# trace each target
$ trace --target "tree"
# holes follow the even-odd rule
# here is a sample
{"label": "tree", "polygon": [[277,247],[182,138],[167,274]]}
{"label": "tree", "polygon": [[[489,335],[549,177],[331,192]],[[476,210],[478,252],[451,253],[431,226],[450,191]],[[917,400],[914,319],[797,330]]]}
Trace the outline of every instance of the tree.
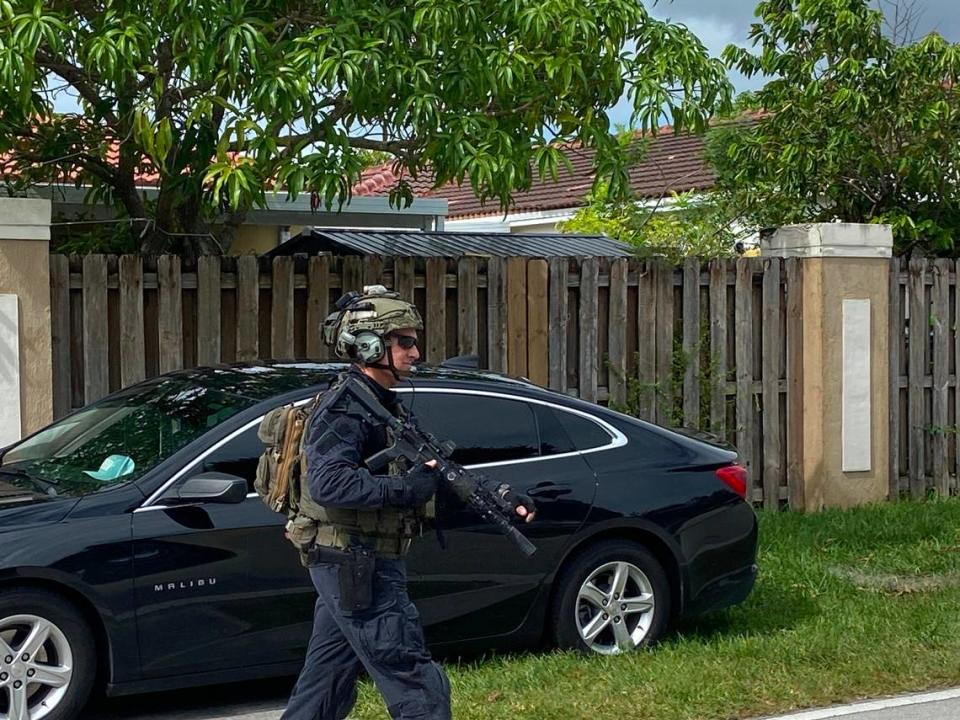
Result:
{"label": "tree", "polygon": [[607,195],[604,185],[590,195],[587,205],[579,209],[572,218],[561,225],[561,231],[606,235],[631,246],[638,257],[652,258],[658,257],[675,264],[690,256],[705,258],[734,256],[738,238],[737,228],[722,206],[715,202],[711,196],[693,192],[674,193],[651,204],[638,202],[632,199],[614,200]]}
{"label": "tree", "polygon": [[[168,248],[175,234],[213,233],[224,248],[250,208],[263,205],[273,188],[294,198],[304,192],[328,208],[347,199],[371,151],[389,153],[402,179],[390,194],[396,206],[413,200],[408,179],[428,171],[437,184],[469,181],[478,195],[508,203],[513,192],[529,187],[534,173],[551,177],[563,159],[560,146],[573,141],[597,150],[597,172],[616,194],[625,188],[626,177],[606,113],[626,91],[633,101],[635,124],[650,129],[666,111],[678,128],[701,128],[712,112],[730,100],[725,70],[684,27],[653,19],[635,0],[140,0],[0,0],[0,155],[7,157],[8,177],[22,184],[71,182],[91,187],[91,200],[113,202],[143,236],[144,250]],[[64,85],[79,98],[79,112],[55,113],[52,99]],[[147,201],[135,180],[143,172],[156,174],[157,195]]]}
{"label": "tree", "polygon": [[761,112],[750,122],[725,124],[710,134],[710,157],[716,169],[719,202],[743,212],[744,222],[760,227],[815,221],[883,222],[893,224],[897,249],[903,253],[917,247],[933,252],[955,253],[960,227],[960,47],[933,33],[914,43],[901,45],[883,32],[883,15],[864,0],[765,0],[757,6],[758,21],[749,32],[755,52],[729,45],[724,52],[725,61],[749,77],[761,75],[773,78],[740,103]]}

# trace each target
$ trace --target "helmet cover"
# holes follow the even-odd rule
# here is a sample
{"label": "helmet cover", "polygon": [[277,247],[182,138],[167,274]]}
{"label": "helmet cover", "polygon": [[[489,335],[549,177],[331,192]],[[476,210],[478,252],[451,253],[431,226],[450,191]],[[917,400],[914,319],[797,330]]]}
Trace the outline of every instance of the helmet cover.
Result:
{"label": "helmet cover", "polygon": [[337,357],[350,358],[349,347],[357,345],[357,336],[362,333],[372,333],[380,338],[385,347],[386,337],[392,332],[403,329],[423,330],[423,323],[420,313],[414,305],[400,298],[398,293],[389,291],[382,285],[364,286],[362,293],[353,292],[345,294],[336,304],[338,309],[324,320],[322,331],[324,343],[333,347]]}

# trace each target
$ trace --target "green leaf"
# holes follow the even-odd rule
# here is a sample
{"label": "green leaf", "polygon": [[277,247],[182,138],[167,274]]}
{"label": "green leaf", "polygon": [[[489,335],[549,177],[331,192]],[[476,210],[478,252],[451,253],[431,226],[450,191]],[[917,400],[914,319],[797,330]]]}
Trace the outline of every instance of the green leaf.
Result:
{"label": "green leaf", "polygon": [[[625,184],[623,168],[609,156],[621,150],[599,139],[610,133],[608,113],[626,90],[643,126],[658,125],[665,110],[676,124],[699,128],[730,96],[730,83],[700,42],[683,27],[651,18],[635,0],[510,0],[494,3],[418,0],[408,5],[368,0],[326,6],[308,3],[294,11],[276,0],[200,3],[193,0],[144,0],[136,7],[112,2],[77,4],[0,0],[0,93],[21,117],[19,129],[29,136],[27,119],[52,106],[49,68],[38,53],[65,53],[77,69],[75,82],[83,85],[83,122],[74,124],[69,156],[79,149],[99,157],[118,141],[131,156],[150,158],[161,171],[160,191],[173,204],[161,227],[212,222],[226,206],[241,208],[260,202],[264,188],[280,183],[288,193],[317,192],[326,204],[348,198],[361,169],[355,149],[380,146],[407,172],[469,182],[479,195],[504,203],[536,174],[555,177],[568,158],[547,142],[587,142],[595,150],[597,171],[618,188]],[[35,177],[53,183],[66,172],[94,183],[81,165],[34,167]],[[411,186],[401,182],[390,201],[403,204],[413,198]],[[23,153],[43,152],[53,146],[39,139]],[[104,193],[90,193],[91,201],[102,201]],[[143,213],[143,207],[130,206],[127,213]],[[5,123],[15,111],[2,109]],[[116,179],[136,184],[136,176]]]}
{"label": "green leaf", "polygon": [[960,107],[957,83],[944,83],[944,67],[959,55],[957,47],[937,38],[897,46],[883,34],[883,17],[864,0],[762,2],[761,21],[751,29],[753,52],[730,46],[723,52],[726,64],[744,71],[762,69],[771,76],[757,93],[751,107],[762,107],[767,113],[729,131],[715,133],[708,146],[722,203],[742,210],[745,222],[752,227],[771,227],[787,223],[824,221],[875,222],[879,218],[890,218],[898,248],[919,247],[934,253],[954,253],[954,243],[944,237],[960,237],[960,193],[957,155],[943,149],[960,147],[960,125],[955,108]]}

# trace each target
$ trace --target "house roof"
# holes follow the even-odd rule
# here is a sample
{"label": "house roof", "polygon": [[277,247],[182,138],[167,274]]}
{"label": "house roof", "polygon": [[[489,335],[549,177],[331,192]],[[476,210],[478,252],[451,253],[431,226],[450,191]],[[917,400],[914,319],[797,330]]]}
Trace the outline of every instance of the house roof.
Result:
{"label": "house roof", "polygon": [[592,256],[625,257],[632,255],[630,247],[603,235],[553,234],[515,234],[493,233],[381,231],[317,228],[307,228],[301,233],[271,250],[267,255],[272,257],[279,255],[331,253],[335,255],[371,255],[437,257],[486,256],[524,256],[543,257],[588,255]]}
{"label": "house roof", "polygon": [[[643,159],[629,171],[631,186],[637,198],[656,198],[678,192],[711,189],[716,177],[706,160],[703,135],[674,134],[670,127],[659,129],[658,134],[649,138],[649,145]],[[557,180],[535,178],[529,190],[515,193],[509,211],[513,213],[533,212],[583,206],[594,181],[593,163],[595,152],[590,148],[572,147],[563,150],[571,162],[572,172],[560,165]],[[422,175],[415,179],[408,179],[416,196],[443,198],[448,200],[448,220],[504,214],[495,198],[481,204],[468,182],[459,187],[454,181],[434,190],[432,177]],[[385,195],[399,180],[389,163],[368,170],[353,190],[354,195]]]}
{"label": "house roof", "polygon": [[[684,133],[676,135],[670,126],[659,128],[658,133],[648,137],[649,145],[643,159],[629,171],[631,187],[637,197],[643,199],[658,198],[672,193],[711,189],[716,178],[705,157],[704,136]],[[571,163],[572,173],[560,164],[557,180],[534,178],[531,188],[527,191],[515,193],[508,212],[517,213],[546,211],[583,206],[594,181],[593,162],[595,153],[592,149],[569,145],[564,151]],[[474,194],[468,181],[460,187],[454,181],[434,189],[434,176],[428,170],[415,178],[405,176],[416,198],[430,198],[448,201],[448,220],[501,215],[503,211],[495,197],[482,203]],[[354,197],[385,197],[401,178],[389,162],[366,170],[351,190]],[[145,161],[136,171],[136,184],[142,187],[155,187],[160,179],[156,169]],[[106,161],[113,166],[119,161],[119,146],[113,141],[107,149]],[[0,155],[0,175],[11,172],[9,154]],[[72,183],[75,178],[73,172],[64,175],[63,181]],[[751,122],[762,114],[754,113],[742,121]]]}
{"label": "house roof", "polygon": [[[160,179],[159,172],[149,159],[143,159],[134,169],[134,181],[137,187],[157,187]],[[18,164],[14,159],[16,153],[10,151],[0,154],[0,180],[8,176],[16,176],[20,173]],[[108,139],[106,149],[102,161],[111,168],[116,168],[120,161],[120,141],[116,139]],[[74,168],[60,171],[58,181],[68,185],[73,185],[80,173]]]}

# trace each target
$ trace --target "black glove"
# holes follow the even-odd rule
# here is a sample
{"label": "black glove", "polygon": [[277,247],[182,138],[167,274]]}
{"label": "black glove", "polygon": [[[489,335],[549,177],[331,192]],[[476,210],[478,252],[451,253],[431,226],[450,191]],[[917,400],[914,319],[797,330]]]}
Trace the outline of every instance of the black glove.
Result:
{"label": "black glove", "polygon": [[391,486],[389,504],[406,508],[416,508],[425,504],[436,492],[440,479],[439,471],[435,468],[421,464],[402,477],[393,478],[394,482]]}
{"label": "black glove", "polygon": [[536,507],[534,501],[528,495],[514,492],[508,484],[500,484],[496,489],[496,494],[500,496],[504,502],[510,505],[515,512],[517,507],[521,506],[526,510],[527,516],[532,515],[536,512]]}

